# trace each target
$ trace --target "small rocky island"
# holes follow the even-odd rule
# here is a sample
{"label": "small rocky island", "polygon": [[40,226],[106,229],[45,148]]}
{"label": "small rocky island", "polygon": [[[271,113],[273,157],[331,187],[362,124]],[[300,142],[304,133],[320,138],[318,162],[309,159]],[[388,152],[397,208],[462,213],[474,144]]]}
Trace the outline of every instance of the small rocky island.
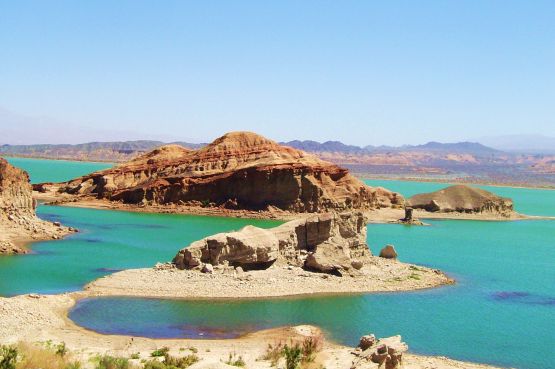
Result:
{"label": "small rocky island", "polygon": [[230,213],[234,211],[307,213],[385,208],[401,208],[405,201],[401,195],[382,188],[373,188],[366,185],[343,168],[296,149],[282,145],[251,132],[231,132],[220,137],[210,144],[198,150],[192,150],[176,145],[163,146],[114,168],[93,173],[67,182],[55,184],[42,184],[35,186],[36,191],[51,194],[55,200],[78,201],[94,199],[108,201],[112,204],[125,204],[144,208],[153,206],[174,212],[179,207],[215,209]]}
{"label": "small rocky island", "polygon": [[439,270],[403,263],[397,260],[397,253],[392,245],[385,246],[378,256],[373,256],[367,244],[366,220],[362,212],[344,212],[313,215],[288,222],[271,229],[263,229],[251,226],[247,226],[237,232],[221,233],[196,241],[179,251],[171,263],[159,264],[153,268],[125,270],[99,279],[86,286],[87,293],[98,295],[120,295],[186,298],[256,298],[310,294],[355,293],[411,290],[435,287],[454,282]]}
{"label": "small rocky island", "polygon": [[456,185],[434,192],[414,195],[407,200],[407,205],[415,209],[420,209],[428,212],[437,213],[451,213],[455,212],[459,213],[478,214],[492,214],[504,217],[510,217],[514,214],[513,203],[511,199],[498,196],[488,191],[470,186],[466,185]]}
{"label": "small rocky island", "polygon": [[35,240],[48,239],[57,239],[74,230],[62,226],[58,223],[52,223],[41,220],[36,216],[35,211],[36,203],[33,199],[32,194],[32,188],[30,183],[28,174],[24,171],[11,165],[4,159],[0,157],[0,254],[19,254],[28,252],[23,246],[27,242]]}

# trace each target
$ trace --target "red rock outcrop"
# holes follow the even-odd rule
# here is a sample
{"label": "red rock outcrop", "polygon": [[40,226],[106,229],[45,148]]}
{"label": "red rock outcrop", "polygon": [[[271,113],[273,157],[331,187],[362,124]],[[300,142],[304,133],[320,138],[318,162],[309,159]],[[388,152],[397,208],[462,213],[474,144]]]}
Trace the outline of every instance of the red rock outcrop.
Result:
{"label": "red rock outcrop", "polygon": [[231,132],[198,150],[191,150],[175,145],[167,145],[114,168],[98,172],[67,182],[60,187],[61,192],[73,194],[93,195],[99,198],[133,204],[171,204],[217,206],[233,209],[266,210],[273,207],[292,212],[323,212],[331,210],[364,209],[401,206],[404,202],[402,196],[384,189],[368,187],[345,169],[317,158],[302,151],[280,145],[259,135],[248,132]]}

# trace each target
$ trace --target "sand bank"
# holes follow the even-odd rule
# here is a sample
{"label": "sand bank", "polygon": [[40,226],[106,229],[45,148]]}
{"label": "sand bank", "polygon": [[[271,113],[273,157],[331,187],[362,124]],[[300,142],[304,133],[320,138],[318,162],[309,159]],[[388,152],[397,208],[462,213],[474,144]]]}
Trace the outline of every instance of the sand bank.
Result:
{"label": "sand bank", "polygon": [[238,273],[233,270],[217,270],[212,274],[205,274],[196,270],[160,269],[152,268],[124,270],[90,282],[84,289],[91,295],[109,295],[191,299],[240,298],[263,298],[307,295],[341,294],[358,294],[362,293],[406,291],[431,288],[454,283],[453,280],[440,271],[373,256],[370,262],[355,274],[341,277],[327,274],[308,272],[299,267],[285,266],[273,266],[268,269]]}

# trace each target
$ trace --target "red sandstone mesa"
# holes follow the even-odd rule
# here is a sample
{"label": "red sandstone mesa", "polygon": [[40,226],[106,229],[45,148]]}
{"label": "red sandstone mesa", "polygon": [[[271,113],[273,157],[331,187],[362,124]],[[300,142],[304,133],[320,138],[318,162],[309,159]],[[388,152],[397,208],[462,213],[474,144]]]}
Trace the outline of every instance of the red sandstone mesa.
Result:
{"label": "red sandstone mesa", "polygon": [[190,150],[177,145],[166,145],[114,168],[93,173],[62,184],[59,191],[79,195],[91,195],[99,198],[131,204],[182,205],[197,205],[249,210],[271,210],[275,208],[292,212],[323,212],[332,210],[369,209],[385,207],[400,207],[405,203],[402,196],[382,188],[371,188],[353,176],[345,169],[299,150],[280,145],[259,135],[248,132],[231,132],[198,150]]}

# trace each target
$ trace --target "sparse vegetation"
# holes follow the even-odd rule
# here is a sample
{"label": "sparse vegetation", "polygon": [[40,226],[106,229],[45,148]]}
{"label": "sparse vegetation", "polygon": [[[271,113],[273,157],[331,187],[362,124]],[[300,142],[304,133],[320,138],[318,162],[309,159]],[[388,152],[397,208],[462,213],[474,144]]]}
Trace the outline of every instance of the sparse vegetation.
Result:
{"label": "sparse vegetation", "polygon": [[422,278],[416,273],[412,273],[409,277],[409,278],[417,280],[419,280]]}
{"label": "sparse vegetation", "polygon": [[57,351],[58,346],[49,345],[46,349],[40,345],[20,344],[16,346],[0,346],[0,369],[34,369],[38,368],[45,369],[79,369],[83,366],[77,361],[70,361],[66,356],[67,350],[63,344],[63,355]]}
{"label": "sparse vegetation", "polygon": [[8,346],[2,345],[0,348],[0,369],[15,369],[15,367],[18,355],[18,349],[14,346]]}
{"label": "sparse vegetation", "polygon": [[167,353],[168,355],[169,349],[169,348],[165,346],[164,347],[157,349],[151,353],[151,357],[162,357],[166,356]]}
{"label": "sparse vegetation", "polygon": [[315,361],[314,360],[317,352],[321,351],[323,344],[323,337],[320,335],[313,335],[305,338],[302,344],[302,362],[306,363]]}
{"label": "sparse vegetation", "polygon": [[192,346],[188,348],[191,352],[196,354],[197,352],[198,354],[198,349],[195,347]]}
{"label": "sparse vegetation", "polygon": [[266,352],[262,357],[261,359],[264,360],[270,361],[271,366],[276,367],[279,361],[283,356],[284,347],[283,343],[280,342],[273,345],[269,343]]}
{"label": "sparse vegetation", "polygon": [[135,353],[131,354],[130,358],[136,360],[140,359],[140,353],[136,352],[138,353]]}
{"label": "sparse vegetation", "polygon": [[164,356],[164,360],[162,361],[155,359],[150,360],[145,363],[144,369],[184,369],[201,360],[194,354],[183,357],[174,357],[166,353]]}
{"label": "sparse vegetation", "polygon": [[297,368],[306,366],[305,364],[315,362],[316,354],[322,349],[324,340],[323,335],[313,335],[308,337],[307,337],[301,342],[296,342],[292,341],[289,345],[285,345],[281,342],[274,344],[269,344],[264,355],[259,359],[270,361],[271,366],[276,367],[282,357],[285,357],[287,369]]}
{"label": "sparse vegetation", "polygon": [[61,342],[61,343],[55,346],[55,354],[61,357],[67,356],[66,355],[68,351],[65,342]]}
{"label": "sparse vegetation", "polygon": [[237,357],[235,353],[230,353],[229,356],[228,360],[225,363],[228,365],[244,368],[243,367],[247,366],[241,355]]}
{"label": "sparse vegetation", "polygon": [[299,344],[297,343],[291,346],[287,345],[284,346],[283,353],[285,357],[286,363],[286,369],[298,369],[302,358],[302,350]]}
{"label": "sparse vegetation", "polygon": [[95,369],[129,369],[130,367],[129,360],[126,358],[109,356],[109,355],[98,356],[97,360],[98,362]]}

